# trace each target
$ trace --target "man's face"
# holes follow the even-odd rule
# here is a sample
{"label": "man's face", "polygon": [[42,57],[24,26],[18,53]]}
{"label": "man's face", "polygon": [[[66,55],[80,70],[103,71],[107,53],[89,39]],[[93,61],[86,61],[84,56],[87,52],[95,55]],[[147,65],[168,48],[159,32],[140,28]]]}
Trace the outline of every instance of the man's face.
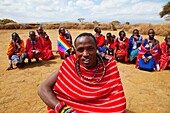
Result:
{"label": "man's face", "polygon": [[139,32],[138,31],[134,31],[133,34],[134,36],[138,36],[139,34]]}
{"label": "man's face", "polygon": [[95,32],[100,34],[101,33],[101,29],[99,28],[97,28],[97,32]]}
{"label": "man's face", "polygon": [[165,40],[166,44],[170,46],[170,35],[168,35]]}
{"label": "man's face", "polygon": [[155,35],[155,32],[153,30],[149,30],[148,34],[149,36],[149,38],[153,39]]}
{"label": "man's face", "polygon": [[124,32],[122,32],[121,31],[120,38],[122,41],[125,36],[126,36]]}
{"label": "man's face", "polygon": [[40,36],[43,32],[43,29],[39,28],[37,31]]}
{"label": "man's face", "polygon": [[97,61],[96,60],[97,54],[96,50],[97,52],[97,47],[95,41],[91,38],[93,37],[85,36],[81,36],[83,37],[79,37],[76,41],[75,47],[76,49],[76,54],[80,63],[81,64],[86,68],[90,69],[94,67],[96,65]]}
{"label": "man's face", "polygon": [[62,28],[61,27],[60,32],[62,35],[65,35],[65,30],[66,29]]}
{"label": "man's face", "polygon": [[35,40],[36,38],[35,34],[29,34],[29,37],[32,39],[30,40]]}
{"label": "man's face", "polygon": [[111,39],[111,35],[107,34],[106,36],[108,41],[112,40]]}

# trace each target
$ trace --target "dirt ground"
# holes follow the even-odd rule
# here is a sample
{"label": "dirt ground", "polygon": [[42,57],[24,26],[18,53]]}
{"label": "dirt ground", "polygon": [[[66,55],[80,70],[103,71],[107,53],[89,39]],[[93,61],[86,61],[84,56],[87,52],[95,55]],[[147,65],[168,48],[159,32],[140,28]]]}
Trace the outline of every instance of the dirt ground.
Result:
{"label": "dirt ground", "polygon": [[[42,60],[38,63],[34,62],[31,64],[27,64],[24,68],[20,69],[16,68],[7,72],[6,69],[8,66],[8,60],[6,54],[6,50],[9,42],[11,38],[11,35],[14,31],[18,33],[23,40],[25,41],[28,36],[29,30],[0,30],[0,113],[47,113],[46,106],[41,100],[38,95],[37,92],[39,85],[54,71],[59,68],[62,61],[56,53],[54,52],[56,58],[52,60],[48,61],[42,61]],[[159,72],[149,72],[143,71],[136,69],[134,64],[124,64],[118,62],[117,64],[119,69],[126,97],[127,103],[127,113],[170,113],[170,70],[167,70]],[[53,43],[53,50],[57,50],[57,46],[56,42],[58,34],[58,30],[45,30],[50,37]],[[79,34],[83,32],[90,32],[94,34],[94,30],[70,30],[71,34],[72,34],[73,38]],[[110,32],[118,36],[118,31],[102,31],[104,35],[108,32]],[[154,36],[162,42],[164,38],[159,36]],[[127,34],[128,38],[131,34]],[[147,36],[142,36],[145,37]]]}

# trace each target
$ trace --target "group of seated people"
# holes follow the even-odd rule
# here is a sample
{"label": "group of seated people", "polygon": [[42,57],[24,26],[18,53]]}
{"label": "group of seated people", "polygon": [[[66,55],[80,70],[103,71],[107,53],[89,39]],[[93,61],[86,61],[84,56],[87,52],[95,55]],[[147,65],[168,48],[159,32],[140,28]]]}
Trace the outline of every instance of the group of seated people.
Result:
{"label": "group of seated people", "polygon": [[120,31],[119,33],[119,37],[115,38],[115,35],[110,34],[112,33],[107,33],[106,36],[107,37],[105,41],[105,36],[101,34],[101,29],[98,27],[97,27],[93,30],[97,33],[95,35],[97,44],[98,52],[105,55],[107,54],[109,55],[113,55],[116,60],[126,62],[124,63],[135,61],[136,63],[136,68],[143,70],[152,71],[158,71],[163,70],[167,67],[170,67],[170,35],[167,35],[164,42],[160,44],[158,40],[154,38],[155,34],[155,31],[152,29],[148,30],[148,38],[143,39],[141,35],[140,36],[139,31],[138,29],[134,29],[131,37],[129,38],[126,37],[126,33],[124,31]]}
{"label": "group of seated people", "polygon": [[[101,56],[110,55],[114,56],[114,58],[118,61],[122,61],[126,63],[130,61],[135,61],[136,63],[136,68],[143,70],[151,71],[155,70],[156,71],[163,70],[167,67],[170,67],[170,35],[165,36],[165,42],[164,42],[160,45],[158,40],[154,38],[156,32],[152,29],[151,28],[148,32],[148,38],[143,39],[141,35],[140,36],[139,31],[138,29],[134,29],[132,35],[129,39],[128,37],[127,39],[126,34],[123,30],[119,32],[119,37],[116,38],[116,36],[109,33],[106,34],[106,40],[104,35],[102,34],[101,33],[101,28],[97,27],[94,29],[95,33],[94,35],[96,40],[98,52]],[[8,70],[13,69],[12,63],[18,67],[23,67],[24,62],[25,58],[28,58],[28,63],[31,63],[31,59],[35,58],[38,63],[40,57],[42,60],[48,60],[54,58],[54,56],[52,52],[52,43],[48,36],[41,26],[37,28],[38,37],[33,30],[29,32],[29,37],[26,41],[26,47],[24,47],[24,41],[20,39],[19,35],[15,32],[12,35],[12,39],[8,47],[7,53],[9,60],[9,62],[10,66],[6,69]],[[60,27],[59,30],[59,35],[57,39],[58,47],[58,52],[62,60],[73,54],[75,54],[75,49],[72,43],[72,39],[71,35],[68,30],[64,29],[64,27]]]}
{"label": "group of seated people", "polygon": [[9,61],[9,67],[6,69],[9,70],[13,69],[13,64],[19,68],[22,68],[24,66],[25,62],[24,63],[25,58],[28,58],[28,63],[31,63],[31,60],[34,59],[38,62],[40,58],[44,60],[49,60],[54,58],[54,56],[52,52],[52,43],[49,37],[43,29],[42,26],[39,26],[37,30],[38,36],[34,31],[30,31],[29,34],[29,38],[26,39],[26,46],[24,46],[24,42],[16,32],[12,33],[12,40],[10,42],[6,53],[8,57]]}

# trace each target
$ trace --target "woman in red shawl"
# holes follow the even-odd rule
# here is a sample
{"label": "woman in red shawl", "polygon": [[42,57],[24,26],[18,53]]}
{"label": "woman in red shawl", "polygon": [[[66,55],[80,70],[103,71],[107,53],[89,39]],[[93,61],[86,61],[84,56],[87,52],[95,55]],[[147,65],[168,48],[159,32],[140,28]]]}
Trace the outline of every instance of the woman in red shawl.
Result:
{"label": "woman in red shawl", "polygon": [[29,37],[26,41],[26,51],[28,55],[28,62],[31,63],[31,59],[35,58],[38,63],[40,57],[42,59],[43,58],[43,54],[42,51],[43,53],[43,48],[40,38],[37,36],[36,36],[34,31],[30,31],[29,33]]}
{"label": "woman in red shawl", "polygon": [[37,30],[37,32],[41,41],[43,48],[43,58],[41,59],[45,60],[49,60],[53,58],[54,58],[54,56],[52,52],[52,45],[51,41],[49,37],[46,33],[46,31],[45,33],[42,27],[43,26],[39,26]]}
{"label": "woman in red shawl", "polygon": [[165,38],[165,42],[162,43],[160,47],[161,47],[161,52],[160,65],[160,69],[163,70],[167,67],[170,67],[170,35],[167,35]]}
{"label": "woman in red shawl", "polygon": [[128,62],[128,54],[129,40],[126,36],[126,33],[124,31],[120,31],[119,34],[119,39],[118,37],[115,41],[115,48],[114,52],[115,54],[115,58],[118,60],[125,60],[123,61]]}
{"label": "woman in red shawl", "polygon": [[73,55],[66,58],[62,64],[59,71],[54,72],[39,88],[38,93],[41,98],[48,106],[49,113],[115,113],[113,112],[122,113],[126,113],[126,101],[122,85],[120,78],[118,68],[117,70],[116,62],[112,56],[108,56],[104,58],[100,57],[97,53],[97,47],[96,43],[95,38],[91,33],[82,33],[76,38],[74,43],[76,51],[76,54]]}

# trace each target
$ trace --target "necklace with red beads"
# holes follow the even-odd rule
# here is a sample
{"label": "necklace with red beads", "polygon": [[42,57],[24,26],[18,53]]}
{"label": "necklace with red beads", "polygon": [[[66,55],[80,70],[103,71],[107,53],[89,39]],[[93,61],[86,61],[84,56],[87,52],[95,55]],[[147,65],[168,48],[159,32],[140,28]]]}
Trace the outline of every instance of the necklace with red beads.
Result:
{"label": "necklace with red beads", "polygon": [[[102,80],[102,79],[106,72],[106,68],[103,60],[98,54],[97,56],[97,67],[95,71],[93,76],[92,77],[88,77],[83,75],[80,69],[80,64],[78,60],[76,62],[76,70],[78,75],[83,82],[90,84],[95,84]],[[102,75],[97,79],[95,79],[96,74],[98,73],[100,66],[100,60],[102,62],[103,70]]]}

